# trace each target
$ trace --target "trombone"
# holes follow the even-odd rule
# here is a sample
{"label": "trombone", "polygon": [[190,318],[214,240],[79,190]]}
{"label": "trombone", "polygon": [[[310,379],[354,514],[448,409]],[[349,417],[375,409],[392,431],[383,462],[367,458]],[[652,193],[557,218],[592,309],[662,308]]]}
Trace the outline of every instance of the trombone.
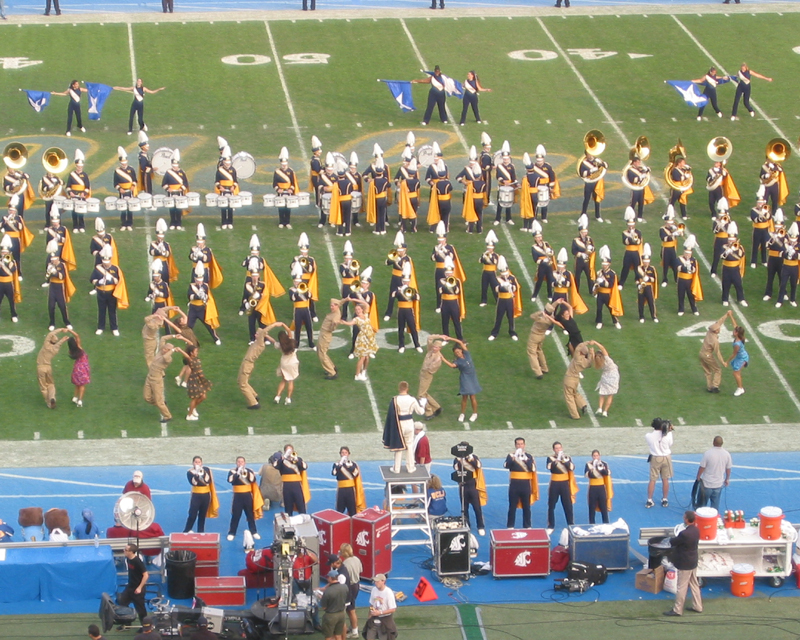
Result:
{"label": "trombone", "polygon": [[[599,130],[593,129],[585,134],[583,141],[585,155],[590,155],[596,158],[602,154],[606,147],[605,135]],[[600,161],[595,165],[595,170],[587,177],[581,175],[581,168],[584,158],[579,158],[577,162],[576,169],[577,174],[585,183],[589,184],[596,183],[604,177],[607,171],[607,163]]]}
{"label": "trombone", "polygon": [[650,144],[647,136],[639,136],[634,146],[629,152],[629,162],[622,168],[621,179],[624,185],[628,188],[635,191],[643,191],[648,185],[651,178],[651,174],[649,168],[643,166],[642,171],[644,175],[638,184],[634,184],[629,181],[627,177],[627,172],[632,168],[632,164],[637,158],[643,162],[646,161],[650,154]]}
{"label": "trombone", "polygon": [[360,262],[356,259],[352,259],[349,266],[350,269],[354,274],[358,275],[360,271]]}

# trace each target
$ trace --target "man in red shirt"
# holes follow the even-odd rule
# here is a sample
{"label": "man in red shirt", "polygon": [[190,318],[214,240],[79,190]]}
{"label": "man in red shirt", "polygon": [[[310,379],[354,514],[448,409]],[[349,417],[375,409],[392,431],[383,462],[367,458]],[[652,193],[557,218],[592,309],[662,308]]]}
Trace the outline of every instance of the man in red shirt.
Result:
{"label": "man in red shirt", "polygon": [[415,464],[424,466],[430,472],[432,460],[429,441],[425,431],[425,425],[421,422],[414,422],[414,440]]}
{"label": "man in red shirt", "polygon": [[149,499],[151,499],[151,491],[148,485],[143,482],[143,473],[138,470],[133,473],[132,479],[127,482],[122,491],[122,493],[135,492],[141,493]]}

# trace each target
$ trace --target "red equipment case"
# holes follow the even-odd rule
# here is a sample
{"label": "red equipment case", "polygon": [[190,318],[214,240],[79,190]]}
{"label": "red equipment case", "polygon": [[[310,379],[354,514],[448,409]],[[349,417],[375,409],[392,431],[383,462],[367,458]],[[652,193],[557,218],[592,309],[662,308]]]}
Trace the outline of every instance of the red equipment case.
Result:
{"label": "red equipment case", "polygon": [[322,554],[337,554],[341,545],[345,543],[351,543],[351,517],[347,515],[331,509],[328,509],[311,514],[316,526],[318,531],[319,543],[319,549]]}
{"label": "red equipment case", "polygon": [[352,542],[354,553],[361,560],[363,567],[361,576],[370,580],[380,573],[388,574],[392,567],[392,551],[391,518],[390,513],[373,507],[359,513],[352,517]]}
{"label": "red equipment case", "polygon": [[237,576],[233,577],[195,577],[195,595],[200,598],[209,606],[244,606],[246,602],[246,585],[244,576]]}
{"label": "red equipment case", "polygon": [[493,577],[546,576],[550,571],[550,542],[549,537],[545,529],[506,529],[491,531],[491,560]]}
{"label": "red equipment case", "polygon": [[169,537],[170,550],[188,550],[194,552],[197,556],[195,572],[195,577],[215,577],[219,575],[220,550],[220,533],[171,533]]}

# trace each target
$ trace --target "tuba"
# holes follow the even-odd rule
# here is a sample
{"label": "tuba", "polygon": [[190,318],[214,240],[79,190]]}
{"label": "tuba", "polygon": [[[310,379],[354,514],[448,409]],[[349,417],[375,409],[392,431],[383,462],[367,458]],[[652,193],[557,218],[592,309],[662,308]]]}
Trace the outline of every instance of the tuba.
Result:
{"label": "tuba", "polygon": [[18,170],[24,167],[28,158],[28,151],[25,145],[19,142],[11,142],[5,148],[3,154],[3,160],[5,164],[9,169]]}
{"label": "tuba", "polygon": [[[597,157],[603,153],[606,147],[605,136],[601,131],[594,129],[586,133],[583,140],[585,154]],[[596,183],[604,177],[607,171],[607,165],[604,163],[587,177],[581,176],[581,166],[584,158],[580,158],[577,163],[576,168],[577,175],[587,184]]]}
{"label": "tuba", "polygon": [[[47,173],[55,175],[62,173],[67,168],[69,161],[64,151],[57,147],[51,147],[45,151],[42,157],[42,165]],[[60,182],[48,190],[40,184],[39,190],[39,194],[42,199],[48,201],[52,200],[55,196],[60,194],[64,185]]]}
{"label": "tuba", "polygon": [[671,189],[682,193],[691,189],[693,184],[694,178],[691,172],[691,167],[686,165],[683,172],[683,179],[679,182],[674,181],[671,176],[672,171],[679,158],[685,159],[686,155],[686,150],[679,138],[677,144],[669,150],[669,161],[664,171],[664,175],[665,181]]}
{"label": "tuba", "polygon": [[708,144],[706,150],[709,159],[715,162],[725,162],[732,156],[732,143],[727,137],[720,136],[711,140]]}
{"label": "tuba", "polygon": [[623,168],[621,174],[621,179],[624,185],[628,188],[635,191],[642,191],[648,186],[651,176],[649,169],[644,168],[645,175],[640,184],[635,185],[629,182],[627,175],[628,170],[631,168],[633,161],[637,158],[643,162],[646,161],[650,154],[650,144],[647,136],[639,136],[636,141],[635,146],[629,150],[629,161]]}
{"label": "tuba", "polygon": [[770,140],[766,147],[765,152],[766,158],[776,164],[783,162],[791,156],[791,147],[789,142],[782,138],[775,138]]}

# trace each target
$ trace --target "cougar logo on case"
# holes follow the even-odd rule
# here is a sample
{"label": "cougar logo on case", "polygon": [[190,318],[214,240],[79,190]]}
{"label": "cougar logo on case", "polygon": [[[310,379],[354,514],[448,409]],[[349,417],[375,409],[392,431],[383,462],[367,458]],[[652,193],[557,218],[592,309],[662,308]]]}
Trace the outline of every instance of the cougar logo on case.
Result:
{"label": "cougar logo on case", "polygon": [[451,540],[449,550],[452,552],[459,552],[464,549],[465,545],[465,538],[464,534],[460,534],[456,536]]}
{"label": "cougar logo on case", "polygon": [[515,566],[523,567],[527,566],[531,564],[530,551],[524,551],[519,553],[514,561]]}
{"label": "cougar logo on case", "polygon": [[511,535],[512,539],[521,539],[527,537],[527,533],[522,531],[513,531]]}
{"label": "cougar logo on case", "polygon": [[356,546],[366,547],[369,543],[369,531],[362,531],[357,535],[356,540]]}

